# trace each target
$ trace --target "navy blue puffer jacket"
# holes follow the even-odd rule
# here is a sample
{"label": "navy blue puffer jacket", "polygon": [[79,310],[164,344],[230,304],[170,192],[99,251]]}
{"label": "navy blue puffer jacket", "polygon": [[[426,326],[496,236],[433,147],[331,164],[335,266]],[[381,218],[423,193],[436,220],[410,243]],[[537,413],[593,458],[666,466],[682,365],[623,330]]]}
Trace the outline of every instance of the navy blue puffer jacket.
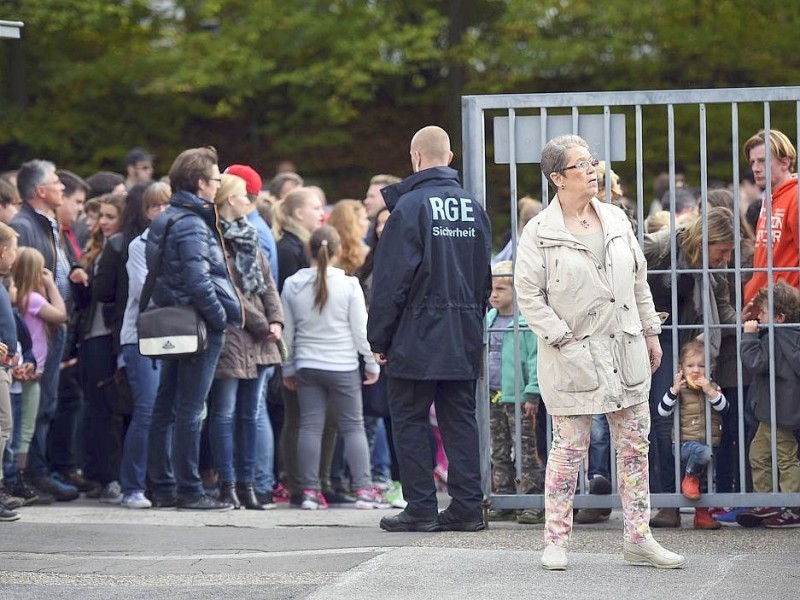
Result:
{"label": "navy blue puffer jacket", "polygon": [[222,241],[217,224],[218,219],[214,205],[187,191],[179,191],[171,197],[169,208],[152,222],[147,240],[146,255],[149,271],[154,268],[153,261],[170,217],[181,211],[190,211],[195,215],[180,219],[171,226],[167,236],[162,259],[161,270],[155,284],[152,299],[157,306],[194,305],[204,318],[211,331],[224,332],[227,323],[240,328],[243,323],[242,307],[237,293],[231,281],[224,257]]}

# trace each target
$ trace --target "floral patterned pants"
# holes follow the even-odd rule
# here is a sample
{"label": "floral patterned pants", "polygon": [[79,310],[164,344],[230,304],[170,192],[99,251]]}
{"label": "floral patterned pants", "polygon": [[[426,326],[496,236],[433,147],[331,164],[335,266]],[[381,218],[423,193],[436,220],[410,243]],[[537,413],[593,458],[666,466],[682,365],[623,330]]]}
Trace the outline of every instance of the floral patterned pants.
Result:
{"label": "floral patterned pants", "polygon": [[[641,543],[649,533],[650,502],[648,470],[648,435],[650,428],[649,403],[643,402],[630,407],[606,414],[617,455],[617,472],[619,493],[623,510],[625,542]],[[587,453],[590,439],[592,415],[577,415],[573,416],[552,416],[552,444],[545,474],[545,545],[554,544],[567,547],[573,522],[572,511],[580,465]]]}

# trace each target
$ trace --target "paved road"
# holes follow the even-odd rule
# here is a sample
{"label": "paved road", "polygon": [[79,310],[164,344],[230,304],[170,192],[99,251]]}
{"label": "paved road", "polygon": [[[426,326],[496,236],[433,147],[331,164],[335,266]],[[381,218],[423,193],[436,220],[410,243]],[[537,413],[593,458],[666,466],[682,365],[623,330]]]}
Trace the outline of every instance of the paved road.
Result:
{"label": "paved road", "polygon": [[684,515],[684,528],[656,532],[663,545],[688,555],[688,566],[680,571],[663,571],[625,564],[621,557],[621,514],[616,511],[608,523],[576,527],[571,544],[570,569],[563,573],[545,572],[537,564],[542,545],[542,527],[500,523],[480,533],[388,534],[376,527],[380,517],[390,511],[342,509],[314,512],[284,508],[266,512],[235,511],[215,515],[167,510],[136,511],[81,500],[71,503],[23,509],[23,520],[0,525],[0,599],[137,599],[167,598],[297,599],[488,599],[545,598],[554,600],[627,598],[663,600],[708,600],[797,599],[800,595],[800,531],[746,530],[734,526],[711,532],[693,531],[690,515]]}

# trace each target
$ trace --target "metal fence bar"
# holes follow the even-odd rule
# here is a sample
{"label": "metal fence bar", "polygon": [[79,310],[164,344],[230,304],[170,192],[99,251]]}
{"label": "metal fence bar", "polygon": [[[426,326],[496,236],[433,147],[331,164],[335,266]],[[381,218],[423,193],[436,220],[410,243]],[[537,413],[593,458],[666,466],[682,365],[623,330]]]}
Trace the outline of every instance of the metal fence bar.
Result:
{"label": "metal fence bar", "polygon": [[[606,163],[605,199],[611,198],[610,124],[614,108],[634,108],[638,238],[643,243],[644,203],[644,141],[646,133],[643,112],[645,106],[666,106],[667,125],[670,226],[676,228],[674,218],[677,159],[675,106],[697,105],[699,112],[700,204],[705,215],[708,209],[709,176],[708,105],[728,104],[731,111],[731,150],[732,185],[736,208],[739,200],[740,136],[740,103],[762,103],[765,138],[769,140],[772,102],[793,102],[796,122],[796,138],[800,141],[800,85],[775,88],[585,93],[581,94],[515,94],[495,96],[470,96],[462,98],[463,118],[465,185],[479,202],[486,206],[485,110],[506,109],[509,116],[509,148],[513,246],[518,241],[517,202],[519,184],[515,158],[516,144],[516,110],[538,108],[541,125],[539,135],[542,147],[548,140],[548,115],[551,110],[565,108],[571,109],[574,131],[578,130],[581,107],[595,107],[603,110],[603,150]],[[738,209],[734,213],[735,239],[734,264],[726,268],[710,266],[708,249],[703,247],[701,268],[677,268],[677,250],[673,236],[669,254],[671,269],[651,270],[650,274],[664,273],[672,284],[670,304],[676,318],[679,304],[676,288],[678,275],[699,275],[703,293],[702,307],[707,319],[702,323],[681,325],[674,317],[665,336],[672,342],[671,357],[676,369],[681,331],[701,328],[705,338],[734,329],[729,339],[740,346],[742,337],[743,279],[756,268],[742,264],[740,225],[742,217]],[[747,431],[743,417],[747,405],[741,357],[737,352],[736,398],[729,398],[739,411],[735,431],[738,444],[738,483],[732,492],[705,493],[694,506],[800,505],[800,493],[780,493],[778,483],[776,420],[775,371],[773,360],[769,369],[771,432],[772,488],[768,491],[745,493],[748,468],[745,458]],[[723,276],[733,283],[731,299],[737,310],[736,323],[709,324],[711,278]],[[673,453],[676,492],[652,494],[653,504],[662,507],[684,506],[688,503],[679,493],[681,466],[678,442]],[[491,497],[492,503],[500,508],[542,508],[542,495]],[[780,273],[797,272],[799,267],[774,267],[772,246],[767,244],[767,267],[758,270],[766,274],[769,306],[774,306],[773,278]],[[619,496],[593,496],[582,494],[576,498],[575,508],[619,506]],[[487,448],[481,467],[485,494],[491,495],[491,463]],[[771,322],[766,327],[770,354],[775,355],[775,330],[790,326]],[[769,215],[772,210],[772,181],[767,177],[764,208]],[[521,480],[521,441],[518,436],[515,446],[517,478]],[[712,445],[711,409],[706,405],[706,441]],[[679,409],[676,405],[672,425],[674,439],[680,440]],[[541,177],[542,203],[547,205],[550,196],[547,179]],[[772,159],[768,140],[766,147],[766,173],[770,173]],[[773,239],[773,222],[766,220],[767,240]],[[515,409],[515,421],[519,433],[522,417],[518,405]],[[517,363],[516,396],[522,393]],[[481,427],[480,431],[488,446],[489,429]],[[712,469],[706,473],[710,491],[713,483]],[[515,362],[519,362],[519,344],[515,340]],[[704,217],[703,234],[707,240],[708,224]],[[488,410],[488,397],[477,401]],[[478,419],[489,417],[478,406]],[[710,368],[709,349],[706,345],[706,364]],[[515,334],[519,333],[515,317]]]}

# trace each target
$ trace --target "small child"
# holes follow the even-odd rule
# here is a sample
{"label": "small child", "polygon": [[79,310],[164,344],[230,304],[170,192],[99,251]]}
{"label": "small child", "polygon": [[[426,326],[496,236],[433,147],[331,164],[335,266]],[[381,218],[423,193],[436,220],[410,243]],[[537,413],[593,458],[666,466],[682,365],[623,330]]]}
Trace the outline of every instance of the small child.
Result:
{"label": "small child", "polygon": [[[767,288],[760,289],[751,303],[758,312],[758,320],[749,320],[744,323],[741,351],[742,364],[753,376],[750,391],[750,399],[755,417],[759,423],[749,450],[754,492],[769,493],[773,490],[772,470],[770,407],[770,362],[768,329],[758,330],[759,321],[763,326],[772,321],[777,324],[800,322],[800,291],[783,281],[776,281],[773,288],[773,309],[770,314]],[[800,326],[774,328],[775,413],[776,417],[775,430],[780,491],[784,493],[800,493],[800,462],[798,458],[798,444],[792,430],[800,429],[800,343]],[[800,508],[757,507],[737,514],[737,522],[744,527],[792,528],[800,526]]]}
{"label": "small child", "polygon": [[[20,360],[12,370],[12,382],[10,390],[13,420],[13,431],[10,442],[3,457],[3,471],[8,494],[2,502],[14,509],[9,499],[15,502],[17,506],[34,504],[41,500],[35,490],[24,481],[20,474],[24,472],[27,462],[27,452],[33,434],[34,422],[29,417],[27,425],[22,423],[23,382],[31,378],[35,371],[35,361],[32,351],[32,343],[28,329],[19,311],[15,307],[13,311],[18,341],[17,347]],[[16,305],[17,291],[11,272],[2,276],[2,284],[6,289],[12,304]]]}
{"label": "small child", "polygon": [[[516,494],[516,471],[512,455],[516,448],[515,439],[516,432],[515,405],[521,401],[515,394],[515,377],[512,266],[511,261],[500,261],[493,266],[492,289],[490,300],[493,307],[487,315],[487,325],[490,329],[489,354],[489,364],[491,455],[494,487],[497,494]],[[541,399],[537,376],[537,342],[535,334],[529,328],[521,315],[518,321],[519,336],[519,370],[522,378],[519,387],[524,399],[521,409],[521,492],[528,494],[542,494],[544,485],[544,467],[537,450],[536,429],[536,418],[539,404]],[[512,509],[489,508],[488,520],[515,520],[524,524],[538,524],[544,522],[544,511],[539,509],[526,509],[518,512]]]}
{"label": "small child", "polygon": [[[24,471],[29,444],[33,435],[40,402],[40,381],[47,357],[49,326],[62,324],[66,319],[66,310],[64,302],[54,282],[53,274],[45,268],[44,258],[41,252],[32,247],[24,247],[20,249],[12,271],[17,292],[16,305],[30,333],[33,355],[36,366],[32,373],[26,373],[22,379],[21,436],[17,455],[18,481],[25,481]],[[28,493],[23,483],[20,489],[20,493]]]}
{"label": "small child", "polygon": [[[706,444],[706,402],[712,406],[711,422],[712,446],[719,447],[722,435],[722,412],[728,408],[728,402],[717,384],[707,379],[703,343],[697,340],[688,341],[682,348],[679,359],[679,369],[674,376],[673,384],[665,394],[658,406],[658,411],[661,416],[666,417],[672,415],[676,403],[680,400],[680,450],[682,462],[686,464],[684,476],[681,483],[681,494],[691,501],[699,500],[701,493],[701,476],[712,458],[712,448]],[[719,529],[722,525],[712,517],[707,507],[695,507],[694,529]]]}

